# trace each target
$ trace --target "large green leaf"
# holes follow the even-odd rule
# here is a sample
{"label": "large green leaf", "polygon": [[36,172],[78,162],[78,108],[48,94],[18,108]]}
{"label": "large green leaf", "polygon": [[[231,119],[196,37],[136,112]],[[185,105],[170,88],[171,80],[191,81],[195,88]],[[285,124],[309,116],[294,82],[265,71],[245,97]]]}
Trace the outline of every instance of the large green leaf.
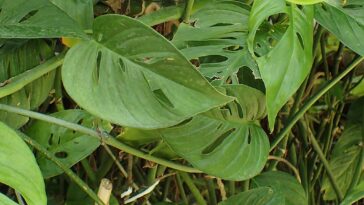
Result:
{"label": "large green leaf", "polygon": [[263,168],[267,160],[269,149],[269,142],[264,130],[254,121],[265,116],[264,95],[258,90],[242,85],[230,85],[225,87],[228,94],[237,98],[237,102],[229,103],[226,108],[218,109],[196,116],[191,120],[174,127],[161,130],[162,137],[174,151],[189,162],[195,167],[211,175],[217,176],[221,178],[233,180],[244,180],[252,177],[258,174]]}
{"label": "large green leaf", "polygon": [[[70,167],[89,155],[100,145],[100,140],[96,138],[55,125],[41,121],[36,121],[27,131],[28,135],[46,148],[66,166]],[[65,120],[69,122],[79,123],[85,126],[91,127],[97,123],[96,119],[85,112],[80,110],[65,110],[51,115],[51,116]],[[49,178],[63,173],[63,170],[61,169],[55,164],[44,156],[40,154],[37,158],[40,168],[43,174],[44,178]]]}
{"label": "large green leaf", "polygon": [[125,16],[115,15],[104,15],[94,20],[94,40],[85,41],[71,48],[66,56],[62,71],[62,77],[65,88],[71,97],[82,107],[94,115],[114,123],[125,126],[151,129],[172,126],[190,117],[231,101],[232,99],[220,93],[207,82],[203,77],[173,45],[152,29],[134,19]]}
{"label": "large green leaf", "polygon": [[[6,87],[7,83],[11,83],[11,78],[25,72],[42,63],[47,59],[53,56],[53,46],[49,46],[44,40],[23,40],[19,41],[9,40],[0,48],[0,81],[3,85],[1,87]],[[21,90],[11,95],[1,98],[0,101],[2,103],[19,107],[26,109],[35,109],[44,102],[53,86],[55,72],[51,72],[34,81]],[[28,121],[27,117],[20,116],[12,113],[0,112],[0,119],[9,125],[16,128],[20,127]]]}
{"label": "large green leaf", "polygon": [[78,23],[58,7],[49,0],[0,0],[0,38],[54,38],[63,36],[72,37],[78,37],[85,38],[86,36]]}
{"label": "large green leaf", "polygon": [[364,56],[364,41],[361,39],[364,35],[364,1],[360,0],[345,0],[346,4],[334,3],[338,1],[330,1],[330,4],[326,3],[321,5],[315,5],[315,19],[323,26],[331,32],[341,41],[348,47],[359,54]]}
{"label": "large green leaf", "polygon": [[228,198],[228,199],[218,204],[221,205],[266,205],[271,201],[273,196],[274,196],[273,190],[267,187],[262,187],[243,192],[238,194]]}
{"label": "large green leaf", "polygon": [[276,116],[279,111],[282,107],[297,90],[309,73],[312,63],[313,28],[313,6],[304,6],[302,10],[294,4],[287,5],[284,0],[267,1],[265,0],[255,0],[250,14],[249,23],[249,34],[248,41],[250,53],[255,54],[255,47],[259,47],[255,41],[255,36],[260,26],[265,19],[274,14],[283,13],[287,14],[289,18],[289,25],[284,35],[268,53],[262,56],[256,57],[261,76],[264,82],[266,88],[268,117],[270,129],[273,130]]}
{"label": "large green leaf", "polygon": [[19,191],[26,201],[28,205],[46,205],[46,196],[44,183],[43,178],[40,171],[32,152],[22,139],[18,135],[15,131],[5,125],[4,123],[0,122],[0,133],[1,137],[0,144],[0,182],[5,184]]}
{"label": "large green leaf", "polygon": [[249,17],[249,8],[244,4],[238,1],[224,0],[221,1],[215,0],[197,11],[191,17],[192,24],[188,24],[184,23],[180,24],[172,42],[176,45],[187,58],[191,60],[199,60],[199,64],[198,68],[205,77],[219,79],[223,84],[231,75],[235,79],[239,69],[245,66],[252,69],[256,77],[260,77],[256,65],[249,52],[246,45],[248,17]]}
{"label": "large green leaf", "polygon": [[[344,194],[346,193],[350,185],[354,175],[355,170],[359,163],[361,163],[361,159],[364,153],[362,150],[363,138],[362,123],[348,125],[345,129],[342,135],[338,141],[335,145],[331,155],[330,164],[333,173],[337,183],[339,187]],[[322,190],[326,193],[323,196],[325,200],[332,200],[336,198],[335,190],[333,189],[327,176],[323,180]]]}
{"label": "large green leaf", "polygon": [[265,205],[274,205],[278,204],[283,205],[308,205],[308,200],[306,194],[303,188],[294,177],[284,172],[276,171],[271,171],[269,172],[265,172],[252,179],[253,187],[270,187],[273,191],[273,196],[272,200]]}

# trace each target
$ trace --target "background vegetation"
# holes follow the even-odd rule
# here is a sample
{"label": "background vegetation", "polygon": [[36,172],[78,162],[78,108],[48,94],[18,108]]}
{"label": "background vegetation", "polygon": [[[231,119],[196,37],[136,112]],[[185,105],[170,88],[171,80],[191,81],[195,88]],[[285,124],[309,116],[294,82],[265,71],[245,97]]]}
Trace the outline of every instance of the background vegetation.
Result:
{"label": "background vegetation", "polygon": [[364,110],[364,0],[188,0],[184,1],[96,0],[0,0],[0,204],[40,205],[143,204],[276,205],[361,204],[364,196],[363,166]]}

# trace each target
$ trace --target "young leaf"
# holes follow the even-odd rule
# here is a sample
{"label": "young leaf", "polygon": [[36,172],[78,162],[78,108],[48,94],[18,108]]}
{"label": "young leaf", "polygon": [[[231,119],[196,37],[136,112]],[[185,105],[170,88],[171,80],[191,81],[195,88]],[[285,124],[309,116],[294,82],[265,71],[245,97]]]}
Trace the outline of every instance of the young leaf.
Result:
{"label": "young leaf", "polygon": [[306,194],[303,188],[294,177],[284,172],[276,171],[272,171],[268,172],[265,172],[253,178],[252,181],[253,187],[270,187],[273,191],[273,195],[272,200],[269,204],[276,205],[274,204],[297,205],[308,205],[308,200]]}
{"label": "young leaf", "polygon": [[205,77],[212,78],[216,78],[220,80],[221,84],[225,82],[230,76],[235,76],[239,69],[245,66],[250,68],[253,71],[256,78],[260,77],[258,69],[247,48],[246,42],[247,34],[247,28],[249,13],[248,6],[238,1],[213,1],[197,11],[191,17],[192,25],[184,23],[180,24],[176,33],[172,41],[189,60],[199,60],[199,64],[198,68]]}
{"label": "young leaf", "polygon": [[[64,164],[69,167],[72,166],[92,153],[100,144],[100,140],[71,130],[41,121],[36,121],[27,131],[27,135],[35,140],[47,149]],[[92,127],[96,122],[94,117],[81,110],[65,110],[51,115],[54,117],[59,118],[70,122],[79,123],[85,126]],[[63,171],[54,163],[42,155],[36,157],[44,177],[45,178],[49,178],[63,173]]]}
{"label": "young leaf", "polygon": [[0,38],[55,38],[64,36],[69,37],[87,38],[79,24],[75,21],[57,6],[53,4],[50,0],[2,0],[0,3]]}
{"label": "young leaf", "polygon": [[260,72],[266,88],[267,98],[267,105],[269,125],[270,129],[273,130],[276,116],[279,111],[282,107],[297,90],[311,70],[312,60],[313,32],[313,8],[310,6],[304,6],[302,10],[297,6],[293,4],[287,6],[284,0],[267,1],[265,0],[255,0],[250,14],[249,23],[249,35],[248,39],[249,49],[253,55],[255,52],[255,35],[261,23],[269,16],[280,13],[284,13],[288,15],[289,19],[289,25],[284,35],[270,52],[265,55],[256,58]]}
{"label": "young leaf", "polygon": [[364,41],[361,39],[364,35],[364,1],[360,0],[347,0],[345,4],[339,4],[335,3],[318,5],[315,6],[315,18],[320,24],[331,32],[341,41],[348,47],[357,53],[363,56],[364,54]]}
{"label": "young leaf", "polygon": [[224,179],[235,180],[244,180],[252,177],[258,174],[263,168],[267,160],[269,149],[269,141],[263,129],[253,122],[265,116],[264,95],[259,91],[244,85],[230,85],[225,87],[228,94],[237,98],[237,102],[229,103],[227,108],[213,110],[195,117],[191,120],[174,127],[161,130],[162,137],[175,152],[189,162],[195,167],[207,173]]}
{"label": "young leaf", "polygon": [[0,182],[5,184],[19,191],[26,201],[28,205],[46,205],[47,202],[44,183],[43,178],[40,171],[32,152],[31,152],[29,148],[17,133],[13,130],[4,124],[5,123],[0,122],[0,133],[1,137],[0,144]]}
{"label": "young leaf", "polygon": [[273,190],[267,187],[262,187],[260,188],[252,189],[248,191],[240,193],[236,195],[230,197],[226,200],[218,204],[221,205],[267,205],[272,199],[274,195]]}
{"label": "young leaf", "polygon": [[152,29],[134,19],[125,16],[115,15],[104,15],[94,20],[94,39],[83,42],[71,48],[66,56],[62,71],[62,77],[65,88],[71,97],[82,107],[91,113],[101,118],[117,124],[132,127],[149,129],[166,127],[174,125],[197,114],[227,103],[233,99],[225,96],[212,87],[182,54],[168,41]]}

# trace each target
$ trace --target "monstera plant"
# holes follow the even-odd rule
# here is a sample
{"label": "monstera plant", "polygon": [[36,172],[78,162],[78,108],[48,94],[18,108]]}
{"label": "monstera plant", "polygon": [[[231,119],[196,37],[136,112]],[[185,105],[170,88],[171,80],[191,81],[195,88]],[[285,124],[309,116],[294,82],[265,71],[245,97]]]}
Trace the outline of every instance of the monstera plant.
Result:
{"label": "monstera plant", "polygon": [[11,205],[72,205],[145,204],[274,205],[361,204],[364,196],[363,176],[364,162],[364,0],[157,0],[0,0],[0,152],[0,204]]}

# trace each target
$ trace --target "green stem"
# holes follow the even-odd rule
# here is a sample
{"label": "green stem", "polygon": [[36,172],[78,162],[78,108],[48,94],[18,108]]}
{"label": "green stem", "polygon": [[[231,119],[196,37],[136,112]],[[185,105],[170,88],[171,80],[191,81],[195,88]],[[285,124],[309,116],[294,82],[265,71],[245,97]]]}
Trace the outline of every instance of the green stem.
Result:
{"label": "green stem", "polygon": [[209,204],[212,205],[217,205],[217,200],[216,195],[215,188],[213,180],[214,179],[208,178],[206,183],[207,183],[208,192],[209,196]]}
{"label": "green stem", "polygon": [[329,163],[326,159],[325,155],[322,150],[319,144],[316,139],[313,135],[309,128],[309,132],[308,136],[311,142],[313,148],[317,154],[326,170],[327,174],[327,175],[332,186],[333,187],[339,201],[343,201],[342,200],[344,196],[340,189],[338,185],[331,169]]}
{"label": "green stem", "polygon": [[177,184],[179,192],[183,201],[183,205],[188,205],[188,200],[184,190],[183,183],[182,181],[179,173],[177,173],[176,176]]}
{"label": "green stem", "polygon": [[61,54],[48,60],[44,63],[35,67],[32,69],[22,73],[14,77],[7,80],[7,83],[3,83],[6,85],[0,86],[0,98],[2,98],[18,91],[25,87],[28,84],[32,82],[37,79],[62,65],[64,57],[64,53]]}
{"label": "green stem", "polygon": [[74,182],[89,196],[96,202],[100,205],[105,205],[98,197],[96,193],[94,193],[92,189],[82,180],[65,165],[59,160],[52,155],[54,154],[51,153],[43,147],[39,143],[20,132],[18,132],[19,134],[24,140],[26,142],[46,157],[54,163],[61,169],[65,172],[65,174],[69,176],[72,180]]}
{"label": "green stem", "polygon": [[310,109],[313,104],[317,101],[327,92],[343,78],[349,73],[360,63],[364,60],[364,56],[363,56],[356,59],[352,62],[350,66],[349,66],[339,75],[332,80],[307,101],[303,106],[292,118],[282,131],[278,134],[276,138],[271,145],[271,151],[275,148],[282,139],[289,133],[291,129],[300,118]]}
{"label": "green stem", "polygon": [[183,20],[185,23],[189,23],[190,19],[190,16],[192,12],[194,1],[195,0],[187,0],[186,6],[183,18]]}
{"label": "green stem", "polygon": [[207,204],[200,192],[188,174],[184,172],[179,172],[182,179],[186,184],[195,198],[198,204],[201,205],[207,205]]}
{"label": "green stem", "polygon": [[125,152],[141,158],[178,170],[186,172],[195,173],[201,173],[201,171],[191,167],[179,164],[160,158],[150,155],[147,153],[143,152],[123,143],[108,134],[104,132],[99,132],[95,130],[73,123],[60,119],[50,116],[32,111],[27,110],[3,104],[0,104],[0,110],[8,112],[14,113],[36,119],[61,126],[93,137],[99,138],[101,142],[116,148]]}
{"label": "green stem", "polygon": [[88,176],[92,184],[92,185],[96,185],[97,178],[95,173],[91,166],[90,166],[89,162],[87,158],[81,160],[81,164],[85,171],[87,176]]}

